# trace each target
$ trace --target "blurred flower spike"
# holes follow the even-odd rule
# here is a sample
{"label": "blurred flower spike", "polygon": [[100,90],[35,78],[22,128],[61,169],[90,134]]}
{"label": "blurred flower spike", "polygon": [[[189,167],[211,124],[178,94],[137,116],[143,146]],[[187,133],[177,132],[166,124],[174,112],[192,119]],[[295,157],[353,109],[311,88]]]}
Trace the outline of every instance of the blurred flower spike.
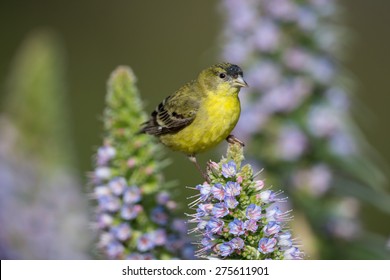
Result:
{"label": "blurred flower spike", "polygon": [[227,157],[222,159],[219,163],[213,162],[208,162],[208,175],[211,180],[210,184],[205,182],[201,185],[197,185],[195,189],[199,192],[198,198],[189,205],[197,211],[190,215],[190,222],[197,224],[192,231],[202,238],[199,244],[200,249],[196,253],[199,258],[245,259],[253,260],[270,259],[303,259],[303,253],[296,247],[286,223],[291,220],[290,211],[282,212],[277,205],[287,200],[280,197],[280,193],[265,187],[264,181],[255,179],[256,175],[249,164],[240,167],[243,159],[243,148],[239,145],[231,144],[228,148]]}
{"label": "blurred flower spike", "polygon": [[111,259],[170,259],[174,258],[189,259],[194,258],[194,250],[189,240],[185,221],[176,215],[177,203],[171,198],[161,175],[161,170],[167,163],[161,160],[162,154],[158,145],[150,137],[138,133],[140,125],[146,118],[142,110],[142,106],[135,84],[135,77],[130,68],[126,67],[119,67],[113,73],[108,84],[107,106],[104,115],[105,140],[102,146],[98,148],[95,161],[96,167],[91,176],[91,182],[94,188],[92,196],[96,202],[96,220],[94,224],[99,236],[98,247],[105,256]]}

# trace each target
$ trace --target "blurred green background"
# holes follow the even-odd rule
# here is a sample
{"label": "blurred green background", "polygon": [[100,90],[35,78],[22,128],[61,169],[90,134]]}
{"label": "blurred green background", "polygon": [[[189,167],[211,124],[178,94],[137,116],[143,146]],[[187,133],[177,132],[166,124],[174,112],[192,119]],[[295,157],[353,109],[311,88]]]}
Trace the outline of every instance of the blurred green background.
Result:
{"label": "blurred green background", "polygon": [[[49,28],[59,35],[65,48],[67,72],[66,81],[71,120],[72,137],[78,164],[77,168],[82,176],[92,169],[92,156],[102,140],[102,123],[100,119],[103,111],[107,80],[111,71],[118,65],[130,65],[138,78],[138,85],[147,111],[151,111],[163,98],[170,94],[185,82],[194,78],[199,70],[217,61],[219,56],[219,42],[221,19],[218,9],[219,1],[182,1],[178,0],[156,1],[147,0],[141,1],[122,0],[114,1],[57,1],[39,0],[21,3],[16,1],[4,0],[0,2],[0,32],[1,36],[0,55],[0,103],[3,97],[6,77],[13,57],[26,36],[32,31],[38,28]],[[390,81],[387,69],[390,64],[390,36],[388,30],[390,23],[390,2],[383,0],[366,1],[362,0],[344,0],[340,3],[344,8],[344,21],[349,31],[349,44],[345,52],[345,67],[356,84],[356,95],[366,110],[355,110],[356,120],[371,143],[386,162],[390,162],[390,132],[388,128],[390,96]],[[167,168],[166,178],[179,181],[180,186],[192,186],[200,182],[200,178],[187,158],[182,155],[169,151],[166,154],[175,162]],[[388,216],[368,208],[362,212],[369,228],[386,235],[390,235],[390,224],[385,220]],[[203,165],[209,157],[216,159],[220,157],[213,152],[198,157]]]}

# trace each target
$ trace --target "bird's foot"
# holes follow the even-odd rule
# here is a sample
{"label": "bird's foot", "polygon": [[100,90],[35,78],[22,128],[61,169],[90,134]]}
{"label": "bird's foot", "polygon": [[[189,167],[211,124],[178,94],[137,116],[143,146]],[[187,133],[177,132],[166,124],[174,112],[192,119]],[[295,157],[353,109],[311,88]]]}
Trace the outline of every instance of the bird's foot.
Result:
{"label": "bird's foot", "polygon": [[227,142],[231,144],[235,144],[237,143],[241,145],[243,147],[245,146],[244,142],[243,142],[234,136],[235,135],[230,134],[226,139]]}

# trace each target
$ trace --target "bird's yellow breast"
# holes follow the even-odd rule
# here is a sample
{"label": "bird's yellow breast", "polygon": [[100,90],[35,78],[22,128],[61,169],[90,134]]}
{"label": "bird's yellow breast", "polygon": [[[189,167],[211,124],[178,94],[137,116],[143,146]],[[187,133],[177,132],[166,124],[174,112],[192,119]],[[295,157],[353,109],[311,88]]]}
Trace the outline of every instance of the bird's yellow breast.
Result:
{"label": "bird's yellow breast", "polygon": [[211,148],[215,146],[225,139],[235,127],[240,115],[240,104],[238,96],[238,91],[234,92],[226,92],[223,94],[209,92],[206,98],[202,99],[200,108],[193,122],[188,126],[174,134],[167,134],[160,137],[161,142],[172,149],[183,152],[189,155],[193,155]]}

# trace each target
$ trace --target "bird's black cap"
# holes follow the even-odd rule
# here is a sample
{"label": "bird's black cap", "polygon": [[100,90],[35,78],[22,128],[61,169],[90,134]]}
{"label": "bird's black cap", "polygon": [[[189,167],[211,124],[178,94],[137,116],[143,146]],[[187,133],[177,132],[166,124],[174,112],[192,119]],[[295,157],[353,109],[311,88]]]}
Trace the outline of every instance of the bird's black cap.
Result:
{"label": "bird's black cap", "polygon": [[232,64],[226,69],[228,75],[233,77],[237,77],[238,75],[243,76],[243,72],[241,68],[239,66]]}
{"label": "bird's black cap", "polygon": [[221,64],[217,64],[216,66],[221,68],[225,70],[227,75],[231,76],[232,77],[243,76],[243,72],[241,68],[237,65],[229,63],[219,63]]}

